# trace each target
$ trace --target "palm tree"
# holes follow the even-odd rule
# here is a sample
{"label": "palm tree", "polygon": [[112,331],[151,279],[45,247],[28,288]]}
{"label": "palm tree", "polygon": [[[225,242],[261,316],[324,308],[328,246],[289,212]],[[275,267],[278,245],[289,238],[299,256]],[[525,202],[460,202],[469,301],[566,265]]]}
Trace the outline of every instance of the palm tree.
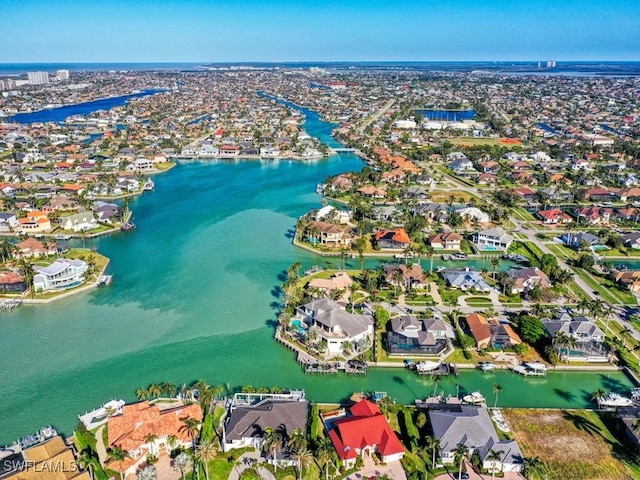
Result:
{"label": "palm tree", "polygon": [[599,407],[600,407],[602,400],[605,398],[606,394],[602,388],[599,388],[591,394],[591,399],[597,402]]}
{"label": "palm tree", "polygon": [[632,337],[632,330],[627,326],[625,326],[623,330],[621,330],[620,334],[622,341],[624,347],[627,348],[626,341],[631,335]]}
{"label": "palm tree", "polygon": [[330,440],[326,437],[325,437],[319,441],[318,447],[316,451],[316,457],[319,464],[324,466],[326,480],[328,480],[329,474],[329,466],[333,459],[333,448]]}
{"label": "palm tree", "polygon": [[496,271],[500,264],[500,259],[496,256],[495,256],[490,259],[490,265],[491,265],[493,269],[493,273],[492,277],[495,282],[495,277]]}
{"label": "palm tree", "polygon": [[149,397],[150,399],[150,394],[148,389],[141,388],[136,390],[136,395],[139,400],[143,401],[148,399]]}
{"label": "palm tree", "polygon": [[426,439],[426,450],[431,452],[432,456],[432,470],[436,469],[435,468],[436,462],[436,454],[440,447],[440,440],[433,436],[428,436]]}
{"label": "palm tree", "polygon": [[525,471],[527,474],[530,470],[532,474],[531,478],[533,478],[533,473],[537,472],[540,467],[541,467],[542,463],[539,458],[540,457],[534,456],[536,457],[525,457],[524,459],[525,467]]}
{"label": "palm tree", "polygon": [[301,480],[304,468],[308,466],[313,459],[313,455],[308,449],[304,448],[300,448],[294,452],[293,457],[296,462],[298,466],[299,472],[299,478]]}
{"label": "palm tree", "polygon": [[217,452],[217,448],[214,443],[207,440],[201,441],[196,450],[196,456],[200,462],[204,465],[205,475],[206,479],[209,480],[209,462],[216,458]]}
{"label": "palm tree", "polygon": [[402,285],[404,282],[404,277],[403,272],[399,269],[401,268],[396,268],[398,269],[394,270],[391,276],[391,279],[394,285],[394,296],[398,295],[397,294],[397,287],[398,285]]}
{"label": "palm tree", "polygon": [[200,430],[201,421],[190,417],[183,420],[183,425],[179,430],[186,430],[191,437],[194,450],[195,452],[195,440]]}
{"label": "palm tree", "polygon": [[266,427],[264,431],[264,438],[263,449],[271,454],[274,461],[274,468],[277,472],[277,461],[276,456],[277,452],[281,447],[284,439],[282,433],[278,429],[274,429],[270,427]]}
{"label": "palm tree", "polygon": [[590,310],[591,302],[587,297],[582,297],[576,305],[576,309],[578,309],[583,315],[585,311],[589,311]]}
{"label": "palm tree", "polygon": [[491,462],[492,464],[492,480],[496,479],[495,478],[496,462],[500,461],[502,457],[503,451],[501,450],[496,451],[492,449],[490,449],[487,454],[485,458],[487,460]]}
{"label": "palm tree", "polygon": [[152,451],[152,446],[159,437],[156,435],[152,433],[145,436],[145,443],[149,445],[149,451]]}
{"label": "palm tree", "polygon": [[167,396],[172,397],[176,394],[177,388],[176,386],[168,382],[163,382],[160,386],[162,390],[163,393],[169,395]]}
{"label": "palm tree", "polygon": [[149,395],[153,397],[157,398],[162,394],[162,390],[159,384],[151,384],[148,389]]}
{"label": "palm tree", "polygon": [[499,393],[503,390],[503,388],[500,384],[496,383],[493,386],[493,393],[495,393],[495,397],[494,408],[498,407],[497,406],[498,397]]}
{"label": "palm tree", "polygon": [[462,444],[458,444],[454,450],[454,456],[455,462],[459,464],[458,478],[462,478],[462,467],[464,463],[464,458],[465,460],[468,450],[466,446]]}
{"label": "palm tree", "polygon": [[173,466],[180,474],[182,480],[184,480],[185,471],[188,466],[190,462],[189,455],[184,452],[182,452],[176,456],[173,461]]}
{"label": "palm tree", "polygon": [[130,456],[127,451],[117,446],[113,446],[107,450],[107,457],[109,461],[113,461],[118,462],[119,470],[120,475],[122,480],[124,479],[122,464],[126,458]]}
{"label": "palm tree", "polygon": [[144,465],[137,473],[137,480],[157,480],[158,476],[157,477],[157,472],[154,466],[150,465]]}
{"label": "palm tree", "polygon": [[80,453],[78,460],[78,465],[84,470],[88,471],[92,480],[93,480],[96,466],[99,462],[99,460],[95,453],[94,453],[89,446]]}

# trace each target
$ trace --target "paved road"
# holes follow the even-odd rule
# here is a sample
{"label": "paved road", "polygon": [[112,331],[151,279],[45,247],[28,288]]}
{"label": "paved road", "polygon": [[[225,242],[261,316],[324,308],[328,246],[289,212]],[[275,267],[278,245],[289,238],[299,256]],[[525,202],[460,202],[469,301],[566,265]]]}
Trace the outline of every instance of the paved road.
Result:
{"label": "paved road", "polygon": [[395,100],[391,99],[377,112],[373,114],[369,117],[360,125],[359,129],[359,133],[362,133],[367,126],[376,121],[383,115],[388,111],[395,102]]}
{"label": "paved road", "polygon": [[[570,271],[574,271],[566,262],[550,250],[546,244],[536,237],[536,234],[541,232],[536,229],[524,228],[521,221],[511,216],[510,220],[515,227],[511,231],[527,235],[527,240],[533,243],[544,253],[552,254],[557,260],[559,266]],[[628,317],[633,313],[640,313],[640,309],[622,305],[612,305],[615,316],[613,320],[621,325],[630,329],[633,337],[640,342],[640,331],[632,324],[628,321]],[[453,185],[459,190],[464,191],[474,196],[482,198],[486,193],[480,192],[477,188],[466,185],[447,173],[446,174],[448,182]],[[582,289],[589,298],[593,300],[601,298],[599,294],[582,279],[578,275],[574,275],[573,279],[577,286]]]}

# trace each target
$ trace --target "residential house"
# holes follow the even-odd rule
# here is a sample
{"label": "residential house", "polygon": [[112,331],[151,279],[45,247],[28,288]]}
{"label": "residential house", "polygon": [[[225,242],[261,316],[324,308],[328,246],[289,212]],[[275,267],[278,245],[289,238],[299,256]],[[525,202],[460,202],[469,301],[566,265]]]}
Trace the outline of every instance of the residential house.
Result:
{"label": "residential house", "polygon": [[240,151],[240,147],[237,145],[232,145],[226,144],[228,145],[222,145],[219,150],[219,155],[222,157],[236,157],[239,155]]}
{"label": "residential house", "polygon": [[[265,399],[260,399],[257,403],[244,405],[242,404],[232,407],[223,428],[222,447],[225,452],[240,448],[251,447],[261,450],[265,441],[265,431],[271,429],[285,436],[285,440],[297,431],[306,432],[309,404],[305,399],[287,399],[279,395],[267,395]],[[290,464],[292,456],[286,445],[280,446],[276,452],[267,453],[269,462],[273,464]]]}
{"label": "residential house", "polygon": [[93,230],[100,227],[93,213],[94,212],[87,211],[60,218],[59,223],[64,230],[72,230],[75,232],[83,232]]}
{"label": "residential house", "polygon": [[384,463],[398,461],[404,456],[405,450],[401,443],[377,405],[364,399],[352,406],[349,410],[349,414],[339,418],[331,418],[331,423],[325,422],[329,437],[337,453],[345,468],[353,468],[358,457],[371,457],[375,454],[379,455]]}
{"label": "residential house", "polygon": [[553,209],[545,210],[541,210],[536,213],[540,217],[544,224],[564,224],[569,223],[573,220],[571,216],[559,209],[555,208]]}
{"label": "residential house", "polygon": [[464,270],[457,270],[453,269],[451,270],[443,270],[441,273],[444,279],[450,287],[460,289],[464,291],[469,290],[474,290],[487,292],[491,290],[490,285],[485,281],[480,272],[466,269]]}
{"label": "residential house", "polygon": [[490,185],[497,184],[499,179],[498,178],[495,174],[486,173],[482,173],[484,174],[480,174],[476,179],[476,182],[480,185]]}
{"label": "residential house", "polygon": [[356,314],[346,312],[343,306],[327,298],[322,298],[296,308],[296,316],[307,325],[311,327],[317,327],[317,334],[327,342],[327,349],[330,354],[343,354],[344,344],[348,342],[352,344],[365,343],[371,340],[373,336],[373,319],[370,315]]}
{"label": "residential house", "polygon": [[145,158],[138,158],[126,166],[125,170],[129,172],[140,172],[138,173],[154,170],[153,162]]}
{"label": "residential house", "polygon": [[626,234],[621,236],[622,241],[627,248],[640,249],[640,232],[631,232],[633,233]]}
{"label": "residential house", "polygon": [[313,278],[308,284],[308,288],[316,289],[323,293],[329,293],[341,290],[348,291],[353,283],[353,282],[349,275],[346,272],[340,271],[335,273],[330,279],[322,278]]}
{"label": "residential house", "polygon": [[380,205],[372,207],[372,212],[371,216],[374,220],[383,222],[387,222],[398,225],[402,224],[402,217],[403,213],[402,210],[395,206],[391,205]]}
{"label": "residential house", "polygon": [[61,290],[77,286],[84,282],[84,275],[88,268],[87,263],[82,260],[66,259],[62,258],[57,260],[47,267],[43,267],[35,266],[36,273],[33,278],[33,284],[36,291]]}
{"label": "residential house", "polygon": [[20,452],[7,456],[3,455],[0,464],[0,478],[5,480],[92,480],[89,471],[82,471],[74,455],[73,449],[58,435],[39,444],[26,448]]}
{"label": "residential house", "polygon": [[473,165],[473,162],[465,157],[451,161],[447,166],[451,169],[457,174],[461,174],[471,172],[476,172],[476,171]]}
{"label": "residential house", "polygon": [[404,191],[403,196],[410,200],[415,200],[419,202],[428,200],[430,197],[428,190],[424,187],[418,185],[414,185],[409,187]]}
{"label": "residential house", "polygon": [[[185,425],[185,420],[192,419],[201,422],[203,418],[201,405],[195,403],[172,408],[160,409],[161,404],[152,405],[146,401],[123,406],[121,414],[112,416],[108,418],[106,430],[108,434],[106,448],[118,447],[129,452],[129,457],[122,462],[122,466],[125,477],[134,473],[137,469],[146,459],[147,454],[158,456],[163,450],[169,453],[174,449],[179,448],[186,449],[192,447],[192,437]],[[120,470],[120,461],[111,461],[106,465],[113,470]],[[174,443],[170,444],[170,437]]]}
{"label": "residential house", "polygon": [[330,205],[326,205],[318,210],[317,211],[314,216],[316,221],[320,221],[326,219],[331,219],[336,221],[342,224],[348,224],[351,219],[351,212],[347,210],[338,209]]}
{"label": "residential house", "polygon": [[13,213],[9,212],[0,212],[0,232],[7,232],[19,225],[17,215]]}
{"label": "residential house", "polygon": [[530,268],[514,268],[507,271],[507,274],[513,282],[511,290],[511,294],[518,294],[532,290],[534,287],[538,285],[542,288],[547,288],[551,286],[548,276],[541,270],[536,267],[532,267]]}
{"label": "residential house", "polygon": [[[428,413],[433,436],[439,440],[440,462],[444,465],[454,466],[456,459],[456,450],[459,445],[464,445],[467,450],[467,458],[470,459],[472,455],[477,454],[480,458],[483,468],[490,471],[503,472],[522,472],[524,468],[524,458],[517,442],[499,439],[485,406],[460,405],[446,410],[430,410]],[[495,462],[489,459],[489,452],[492,450],[500,453],[500,459]]]}
{"label": "residential house", "polygon": [[477,349],[492,348],[510,348],[522,343],[521,339],[508,323],[503,323],[495,318],[488,318],[483,315],[476,313],[472,313],[465,317],[469,330],[475,341]]}
{"label": "residential house", "polygon": [[321,221],[313,221],[308,224],[307,230],[312,242],[330,246],[349,245],[351,241],[351,228],[347,226],[339,225]]}
{"label": "residential house", "polygon": [[581,249],[585,247],[589,248],[600,244],[602,243],[600,239],[596,236],[590,233],[586,232],[579,232],[577,233],[567,232],[560,237],[563,242],[567,245],[577,249]]}
{"label": "residential house", "polygon": [[528,187],[520,187],[511,189],[511,193],[521,200],[529,202],[535,200],[536,196],[536,191]]}
{"label": "residential house", "polygon": [[447,335],[447,326],[441,318],[433,319],[420,319],[414,315],[400,315],[391,319],[391,329],[387,334],[387,350],[389,354],[404,355],[436,355],[441,353],[446,349],[448,344]]}
{"label": "residential house", "polygon": [[49,255],[55,255],[57,252],[57,248],[55,244],[49,243],[45,246],[44,242],[41,241],[32,237],[30,237],[16,245],[17,251],[17,255],[21,258],[27,258],[44,256]]}
{"label": "residential house", "polygon": [[457,210],[457,213],[466,221],[475,221],[482,224],[486,224],[490,223],[490,218],[488,214],[482,211],[476,207],[465,207]]}
{"label": "residential house", "polygon": [[565,312],[552,319],[548,318],[541,319],[543,324],[549,335],[552,339],[561,333],[574,339],[571,345],[561,346],[560,355],[564,358],[569,360],[586,361],[608,361],[607,352],[604,346],[605,334],[590,318],[579,316],[574,317]]}
{"label": "residential house", "polygon": [[585,207],[578,210],[577,213],[577,219],[579,223],[582,219],[583,220],[592,225],[596,225],[609,222],[611,218],[613,212],[611,208],[591,207]]}
{"label": "residential house", "polygon": [[397,228],[390,230],[378,230],[375,234],[375,239],[379,248],[384,249],[405,249],[411,245],[411,241],[404,228]]}
{"label": "residential house", "polygon": [[426,204],[417,206],[414,210],[414,214],[419,215],[425,217],[428,221],[437,222],[446,222],[448,211],[447,206],[443,204],[437,203],[430,203]]}
{"label": "residential house", "polygon": [[442,250],[459,251],[461,247],[462,236],[455,232],[447,232],[429,236],[428,239],[429,243],[434,250]]}
{"label": "residential house", "polygon": [[[427,284],[422,268],[419,264],[414,263],[410,265],[385,265],[385,280],[389,285],[393,285],[399,287],[403,290],[410,287],[415,288],[426,288]],[[396,276],[402,277],[399,280]]]}
{"label": "residential house", "polygon": [[630,291],[635,293],[640,291],[640,271],[636,270],[624,270],[610,269],[609,275],[614,281],[624,288]]}
{"label": "residential house", "polygon": [[494,251],[498,250],[503,251],[507,251],[513,240],[513,237],[505,232],[502,228],[497,227],[478,231],[473,236],[473,241],[478,251]]}
{"label": "residential house", "polygon": [[22,293],[27,290],[27,286],[24,277],[13,272],[5,271],[0,271],[0,293]]}
{"label": "residential house", "polygon": [[47,233],[51,231],[51,223],[46,213],[42,211],[32,211],[27,213],[26,217],[18,219],[18,224],[14,229],[17,233],[26,235],[31,234]]}

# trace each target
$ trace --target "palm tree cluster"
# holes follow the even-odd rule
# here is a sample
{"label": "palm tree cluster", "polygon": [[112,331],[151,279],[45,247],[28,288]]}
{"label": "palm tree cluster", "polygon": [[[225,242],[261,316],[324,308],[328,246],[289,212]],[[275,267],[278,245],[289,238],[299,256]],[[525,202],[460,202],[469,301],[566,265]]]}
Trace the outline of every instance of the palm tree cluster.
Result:
{"label": "palm tree cluster", "polygon": [[168,382],[164,382],[160,383],[156,383],[149,385],[149,387],[145,389],[143,387],[135,391],[136,395],[139,400],[146,400],[154,398],[156,399],[163,395],[171,397],[175,396],[177,390],[176,386]]}

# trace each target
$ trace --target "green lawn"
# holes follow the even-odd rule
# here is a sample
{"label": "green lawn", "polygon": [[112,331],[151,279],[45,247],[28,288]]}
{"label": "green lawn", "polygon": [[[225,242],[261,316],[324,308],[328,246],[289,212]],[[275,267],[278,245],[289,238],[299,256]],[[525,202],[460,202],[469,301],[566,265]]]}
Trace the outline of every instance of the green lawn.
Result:
{"label": "green lawn", "polygon": [[563,260],[576,258],[577,254],[576,251],[563,245],[555,243],[549,243],[551,244],[546,244],[547,248],[559,258]]}
{"label": "green lawn", "polygon": [[637,305],[638,303],[636,297],[631,292],[621,289],[613,282],[605,278],[591,274],[583,269],[575,268],[576,273],[592,288],[600,293],[600,294],[605,301],[611,304]]}
{"label": "green lawn", "polygon": [[522,207],[519,207],[512,209],[512,213],[518,220],[527,221],[536,221],[535,217],[530,213],[523,208]]}

